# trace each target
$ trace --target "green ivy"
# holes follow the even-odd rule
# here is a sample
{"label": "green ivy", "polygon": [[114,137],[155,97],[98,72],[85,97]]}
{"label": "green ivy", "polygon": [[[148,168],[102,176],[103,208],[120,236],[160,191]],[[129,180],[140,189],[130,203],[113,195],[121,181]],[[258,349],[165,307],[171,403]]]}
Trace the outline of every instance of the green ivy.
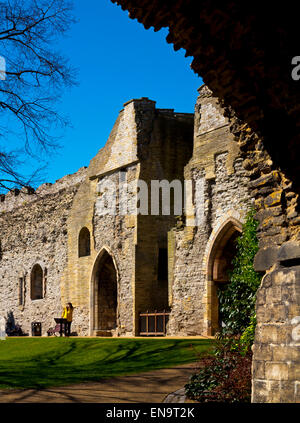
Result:
{"label": "green ivy", "polygon": [[233,269],[229,276],[229,283],[226,288],[218,293],[219,299],[219,308],[222,319],[226,326],[225,331],[234,334],[242,334],[250,324],[255,314],[255,310],[256,292],[259,286],[261,279],[260,274],[255,271],[253,265],[254,258],[258,250],[257,228],[258,223],[254,216],[256,211],[252,209],[247,214],[245,223],[243,227],[241,236],[237,238],[237,246],[236,244],[237,253],[233,261]]}
{"label": "green ivy", "polygon": [[251,317],[249,325],[247,327],[242,334],[239,340],[240,350],[241,348],[241,353],[245,355],[254,342],[255,331],[256,325],[256,316],[254,313]]}

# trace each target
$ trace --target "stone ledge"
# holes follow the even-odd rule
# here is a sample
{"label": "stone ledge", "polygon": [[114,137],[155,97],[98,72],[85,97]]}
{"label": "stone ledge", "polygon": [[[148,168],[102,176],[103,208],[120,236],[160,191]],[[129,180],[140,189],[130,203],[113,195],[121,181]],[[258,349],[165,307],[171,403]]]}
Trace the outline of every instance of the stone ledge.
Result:
{"label": "stone ledge", "polygon": [[258,272],[263,272],[267,270],[273,266],[276,262],[277,260],[279,247],[275,246],[271,246],[263,249],[260,249],[256,255],[254,259],[254,270]]}

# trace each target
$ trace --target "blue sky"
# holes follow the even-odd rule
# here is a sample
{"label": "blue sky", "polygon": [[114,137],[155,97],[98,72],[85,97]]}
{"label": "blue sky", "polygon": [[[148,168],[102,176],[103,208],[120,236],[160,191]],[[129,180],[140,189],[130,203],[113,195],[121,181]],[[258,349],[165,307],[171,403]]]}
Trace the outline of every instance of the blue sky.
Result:
{"label": "blue sky", "polygon": [[[57,107],[60,112],[67,115],[72,124],[71,128],[65,129],[61,141],[61,149],[48,158],[49,163],[40,182],[53,182],[67,174],[75,172],[82,166],[87,166],[91,160],[105,143],[116,119],[125,102],[132,98],[148,97],[157,102],[156,106],[160,108],[173,108],[179,112],[193,112],[197,94],[197,89],[203,82],[190,68],[191,58],[184,58],[185,51],[181,50],[175,52],[172,46],[166,42],[167,29],[155,33],[152,28],[145,30],[143,26],[135,20],[129,19],[128,13],[108,0],[75,0],[75,15],[78,21],[58,47],[60,51],[69,58],[72,65],[78,69],[78,86],[64,92],[61,100]],[[32,162],[26,165],[32,168]]]}

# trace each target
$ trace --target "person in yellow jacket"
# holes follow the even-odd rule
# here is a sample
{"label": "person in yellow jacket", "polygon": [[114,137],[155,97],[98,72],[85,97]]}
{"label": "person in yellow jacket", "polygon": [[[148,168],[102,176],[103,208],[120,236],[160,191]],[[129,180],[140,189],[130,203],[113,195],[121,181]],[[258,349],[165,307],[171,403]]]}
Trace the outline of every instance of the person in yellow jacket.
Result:
{"label": "person in yellow jacket", "polygon": [[73,315],[73,307],[71,302],[67,303],[64,309],[62,314],[62,318],[66,319],[65,328],[65,336],[70,336],[71,330],[71,326]]}

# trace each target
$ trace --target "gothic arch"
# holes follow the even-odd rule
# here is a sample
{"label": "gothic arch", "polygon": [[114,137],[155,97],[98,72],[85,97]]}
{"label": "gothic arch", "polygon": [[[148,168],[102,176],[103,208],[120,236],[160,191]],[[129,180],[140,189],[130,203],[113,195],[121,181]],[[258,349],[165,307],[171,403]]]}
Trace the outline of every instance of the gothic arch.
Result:
{"label": "gothic arch", "polygon": [[114,256],[109,247],[104,246],[99,253],[96,258],[93,266],[91,280],[90,311],[91,309],[90,328],[90,334],[92,335],[99,334],[112,333],[118,328],[118,303],[119,281],[119,276],[118,267]]}
{"label": "gothic arch", "polygon": [[206,315],[207,335],[213,335],[219,330],[220,324],[220,319],[218,303],[218,289],[222,289],[228,281],[228,271],[231,270],[231,263],[235,253],[235,240],[242,230],[242,220],[238,212],[234,211],[229,211],[218,220],[210,236],[206,249],[203,262],[203,270],[206,276],[206,287],[207,291],[205,301]]}
{"label": "gothic arch", "polygon": [[90,256],[91,252],[91,241],[90,232],[88,228],[87,227],[83,227],[80,231],[79,233],[78,240],[78,255],[79,259],[81,257]]}
{"label": "gothic arch", "polygon": [[36,263],[32,268],[31,272],[30,281],[30,296],[31,300],[35,300],[42,299],[44,296],[44,273],[43,269],[40,264]]}

